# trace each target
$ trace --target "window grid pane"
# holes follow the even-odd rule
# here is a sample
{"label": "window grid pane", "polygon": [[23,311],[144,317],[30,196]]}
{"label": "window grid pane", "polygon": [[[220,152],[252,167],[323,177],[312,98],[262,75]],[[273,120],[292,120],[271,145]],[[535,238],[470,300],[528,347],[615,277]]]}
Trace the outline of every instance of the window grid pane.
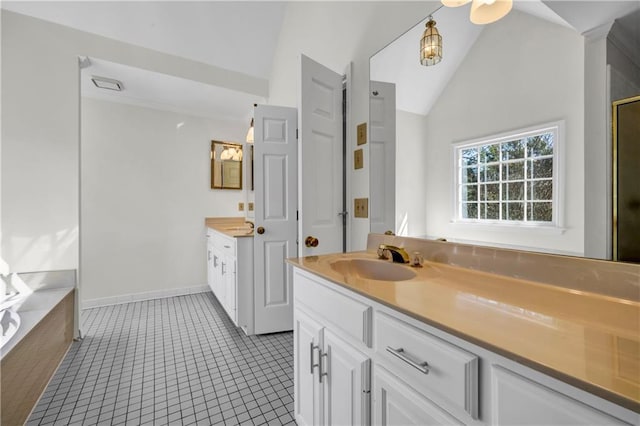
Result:
{"label": "window grid pane", "polygon": [[554,138],[552,131],[528,136],[518,139],[509,139],[501,142],[468,146],[457,150],[460,180],[459,189],[458,217],[465,219],[477,219],[483,221],[549,222],[553,220],[553,204]]}

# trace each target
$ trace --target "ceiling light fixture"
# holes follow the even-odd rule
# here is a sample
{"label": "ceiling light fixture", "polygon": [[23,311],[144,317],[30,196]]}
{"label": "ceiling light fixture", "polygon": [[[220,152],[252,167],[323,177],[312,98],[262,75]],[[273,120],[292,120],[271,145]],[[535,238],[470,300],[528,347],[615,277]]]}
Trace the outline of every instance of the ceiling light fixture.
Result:
{"label": "ceiling light fixture", "polygon": [[[492,23],[500,19],[508,14],[512,8],[513,4],[513,0],[473,0],[472,3],[470,13],[470,19],[472,23],[482,25]],[[449,7],[459,7],[472,1],[470,0],[441,0],[443,5]]]}
{"label": "ceiling light fixture", "polygon": [[122,91],[124,88],[123,83],[117,80],[103,77],[96,76],[92,76],[91,79],[96,87],[104,89],[112,90],[117,91]]}
{"label": "ceiling light fixture", "polygon": [[430,15],[426,24],[426,28],[421,39],[420,46],[420,63],[425,66],[429,66],[434,65],[440,62],[442,58],[442,39],[436,27],[436,23]]}

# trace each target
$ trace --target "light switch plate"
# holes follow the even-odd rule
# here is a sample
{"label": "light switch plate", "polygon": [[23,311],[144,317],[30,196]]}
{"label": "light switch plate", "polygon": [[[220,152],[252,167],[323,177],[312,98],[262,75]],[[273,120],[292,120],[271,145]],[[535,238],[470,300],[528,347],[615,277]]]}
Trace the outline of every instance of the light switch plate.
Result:
{"label": "light switch plate", "polygon": [[249,202],[248,205],[248,211],[254,211],[254,204],[253,202]]}
{"label": "light switch plate", "polygon": [[367,122],[357,125],[357,145],[361,145],[366,144],[367,140]]}
{"label": "light switch plate", "polygon": [[361,218],[367,218],[368,216],[368,198],[357,198],[355,199],[354,200],[354,217]]}
{"label": "light switch plate", "polygon": [[244,211],[244,204],[243,202],[239,202],[238,205],[238,210],[240,211]]}
{"label": "light switch plate", "polygon": [[354,169],[362,169],[364,166],[364,158],[363,149],[356,149],[354,153]]}

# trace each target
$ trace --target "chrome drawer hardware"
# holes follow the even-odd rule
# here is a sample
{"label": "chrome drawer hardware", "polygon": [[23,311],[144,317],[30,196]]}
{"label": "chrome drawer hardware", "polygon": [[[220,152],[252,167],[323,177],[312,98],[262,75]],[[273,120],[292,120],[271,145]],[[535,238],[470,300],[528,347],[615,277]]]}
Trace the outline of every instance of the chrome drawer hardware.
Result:
{"label": "chrome drawer hardware", "polygon": [[313,371],[315,367],[319,367],[319,364],[314,364],[314,352],[317,348],[319,351],[319,346],[313,344],[313,342],[310,342],[310,374],[314,375],[313,374]]}
{"label": "chrome drawer hardware", "polygon": [[222,262],[221,265],[222,271],[222,275],[224,275],[226,273],[225,268],[226,265],[225,262]]}
{"label": "chrome drawer hardware", "polygon": [[[326,361],[324,362],[322,361],[323,357],[327,357],[328,359],[328,353],[323,353],[322,350],[319,350],[319,355],[320,353],[319,360],[319,374],[318,379],[319,377],[319,383],[322,383],[322,377],[324,376],[328,376],[328,372],[327,368]],[[324,373],[323,371],[323,364],[325,368],[325,369]]]}
{"label": "chrome drawer hardware", "polygon": [[410,358],[406,351],[402,348],[395,349],[388,346],[386,349],[388,352],[415,368],[424,374],[429,374],[429,367],[427,362],[422,362],[416,361]]}
{"label": "chrome drawer hardware", "polygon": [[218,264],[218,256],[215,256],[214,254],[214,267],[217,268]]}

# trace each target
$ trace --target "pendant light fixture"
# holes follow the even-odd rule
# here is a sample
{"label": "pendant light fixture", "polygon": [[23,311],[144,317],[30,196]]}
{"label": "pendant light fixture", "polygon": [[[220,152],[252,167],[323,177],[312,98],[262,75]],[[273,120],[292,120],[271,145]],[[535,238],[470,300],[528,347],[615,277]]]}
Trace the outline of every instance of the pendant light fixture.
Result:
{"label": "pendant light fixture", "polygon": [[512,7],[512,0],[473,0],[470,13],[470,20],[475,24],[481,25],[495,22],[508,14]]}
{"label": "pendant light fixture", "polygon": [[[508,14],[512,8],[513,4],[513,0],[473,0],[471,5],[470,18],[471,22],[475,24],[482,25],[492,23],[500,19]],[[464,5],[472,1],[470,0],[441,0],[443,5],[449,7],[456,7]]]}
{"label": "pendant light fixture", "polygon": [[253,143],[254,141],[254,118],[252,118],[250,124],[250,126],[247,133],[246,140],[247,143]]}
{"label": "pendant light fixture", "polygon": [[470,2],[472,1],[470,0],[441,0],[442,4],[447,7],[456,7],[461,6]]}
{"label": "pendant light fixture", "polygon": [[442,58],[442,39],[436,27],[436,23],[430,15],[426,24],[426,28],[421,39],[420,46],[420,63],[425,66],[429,66],[434,65],[440,62]]}
{"label": "pendant light fixture", "polygon": [[[254,118],[252,117],[251,119],[249,128],[247,133],[246,140],[247,143],[254,143]],[[255,102],[253,105],[254,109],[258,106]]]}

